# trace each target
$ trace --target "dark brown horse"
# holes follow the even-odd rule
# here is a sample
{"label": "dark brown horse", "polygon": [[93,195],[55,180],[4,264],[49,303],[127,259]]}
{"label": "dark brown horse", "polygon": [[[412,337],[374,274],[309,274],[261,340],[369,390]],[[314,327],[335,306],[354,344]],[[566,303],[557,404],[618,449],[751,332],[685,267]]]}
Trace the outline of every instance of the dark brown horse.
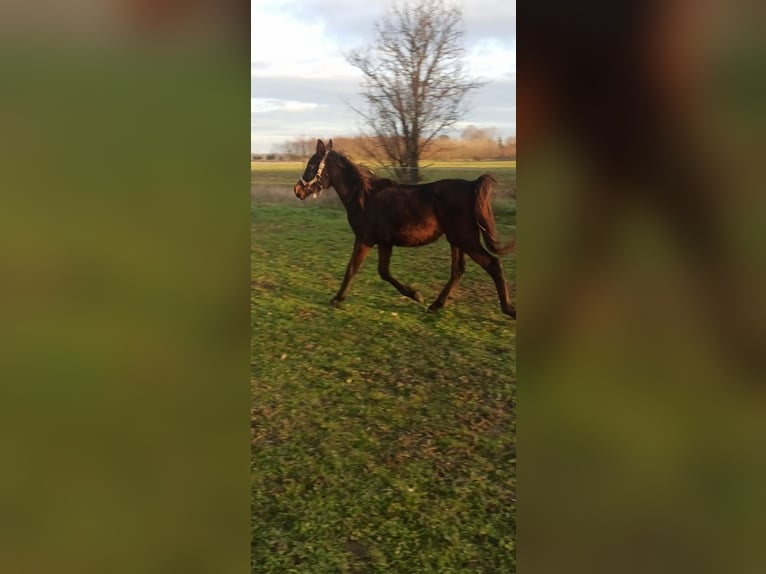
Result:
{"label": "dark brown horse", "polygon": [[499,256],[511,251],[513,244],[501,246],[497,238],[490,196],[496,180],[486,173],[474,181],[446,179],[420,185],[403,185],[388,179],[379,179],[353,163],[346,157],[332,149],[332,139],[326,145],[318,139],[315,153],[309,160],[302,178],[295,184],[294,191],[299,199],[317,195],[329,187],[333,187],[346,208],[348,221],[355,235],[354,249],[341,286],[331,303],[337,304],[345,298],[350,283],[371,248],[378,244],[378,273],[404,295],[422,303],[422,296],[411,287],[401,283],[390,274],[389,265],[393,246],[412,247],[426,245],[445,235],[451,246],[451,277],[428,311],[435,311],[441,308],[465,270],[465,253],[488,272],[495,284],[503,313],[515,318],[515,308],[511,303]]}

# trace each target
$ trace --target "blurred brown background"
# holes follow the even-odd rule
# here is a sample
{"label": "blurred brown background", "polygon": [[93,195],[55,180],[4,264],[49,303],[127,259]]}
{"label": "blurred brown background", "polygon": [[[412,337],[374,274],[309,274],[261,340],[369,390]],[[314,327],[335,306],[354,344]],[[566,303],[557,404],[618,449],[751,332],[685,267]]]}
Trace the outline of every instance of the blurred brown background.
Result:
{"label": "blurred brown background", "polygon": [[519,561],[521,572],[753,572],[763,570],[765,557],[759,535],[766,523],[764,492],[764,364],[766,336],[766,277],[763,151],[766,54],[762,33],[763,8],[750,2],[635,1],[613,2],[593,0],[571,3],[546,0],[518,3],[518,118],[519,474]]}

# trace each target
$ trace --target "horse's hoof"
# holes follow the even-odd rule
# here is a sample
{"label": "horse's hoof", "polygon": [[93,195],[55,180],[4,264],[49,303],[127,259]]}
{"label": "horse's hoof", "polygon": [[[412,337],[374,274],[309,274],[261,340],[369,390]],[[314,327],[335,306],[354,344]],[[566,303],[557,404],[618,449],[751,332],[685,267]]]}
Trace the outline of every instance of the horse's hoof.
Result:
{"label": "horse's hoof", "polygon": [[411,298],[417,302],[422,304],[423,302],[424,304],[424,300],[422,296],[419,292],[416,291],[412,294]]}
{"label": "horse's hoof", "polygon": [[431,313],[436,313],[442,307],[441,305],[437,305],[434,303],[435,304],[431,304],[427,309],[428,312]]}
{"label": "horse's hoof", "polygon": [[509,315],[512,319],[516,319],[516,312],[515,307],[509,307],[511,308],[503,309],[503,313]]}
{"label": "horse's hoof", "polygon": [[341,305],[342,299],[334,298],[332,299],[331,299],[330,303],[333,307],[337,307]]}

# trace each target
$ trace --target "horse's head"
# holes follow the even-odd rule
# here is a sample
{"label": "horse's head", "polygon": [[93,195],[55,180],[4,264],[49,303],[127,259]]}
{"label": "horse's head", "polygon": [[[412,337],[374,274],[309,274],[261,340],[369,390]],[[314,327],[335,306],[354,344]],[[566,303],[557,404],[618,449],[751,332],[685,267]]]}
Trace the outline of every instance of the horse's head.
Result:
{"label": "horse's head", "polygon": [[294,192],[297,197],[302,200],[309,196],[315,197],[330,186],[329,175],[325,168],[327,155],[332,149],[332,140],[329,140],[327,146],[320,140],[317,140],[317,145],[315,154],[309,159],[303,175],[294,188]]}

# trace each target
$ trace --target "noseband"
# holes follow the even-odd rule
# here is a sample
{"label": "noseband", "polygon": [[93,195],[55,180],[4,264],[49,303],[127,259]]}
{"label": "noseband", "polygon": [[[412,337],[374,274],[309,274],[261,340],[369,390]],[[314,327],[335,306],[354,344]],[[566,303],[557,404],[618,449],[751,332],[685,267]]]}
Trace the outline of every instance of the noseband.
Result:
{"label": "noseband", "polygon": [[[325,152],[325,153],[321,160],[316,173],[314,177],[310,181],[305,181],[301,176],[300,180],[301,184],[305,187],[309,187],[321,179],[324,169],[327,156],[329,154],[329,150]],[[321,181],[320,186],[321,188]]]}

